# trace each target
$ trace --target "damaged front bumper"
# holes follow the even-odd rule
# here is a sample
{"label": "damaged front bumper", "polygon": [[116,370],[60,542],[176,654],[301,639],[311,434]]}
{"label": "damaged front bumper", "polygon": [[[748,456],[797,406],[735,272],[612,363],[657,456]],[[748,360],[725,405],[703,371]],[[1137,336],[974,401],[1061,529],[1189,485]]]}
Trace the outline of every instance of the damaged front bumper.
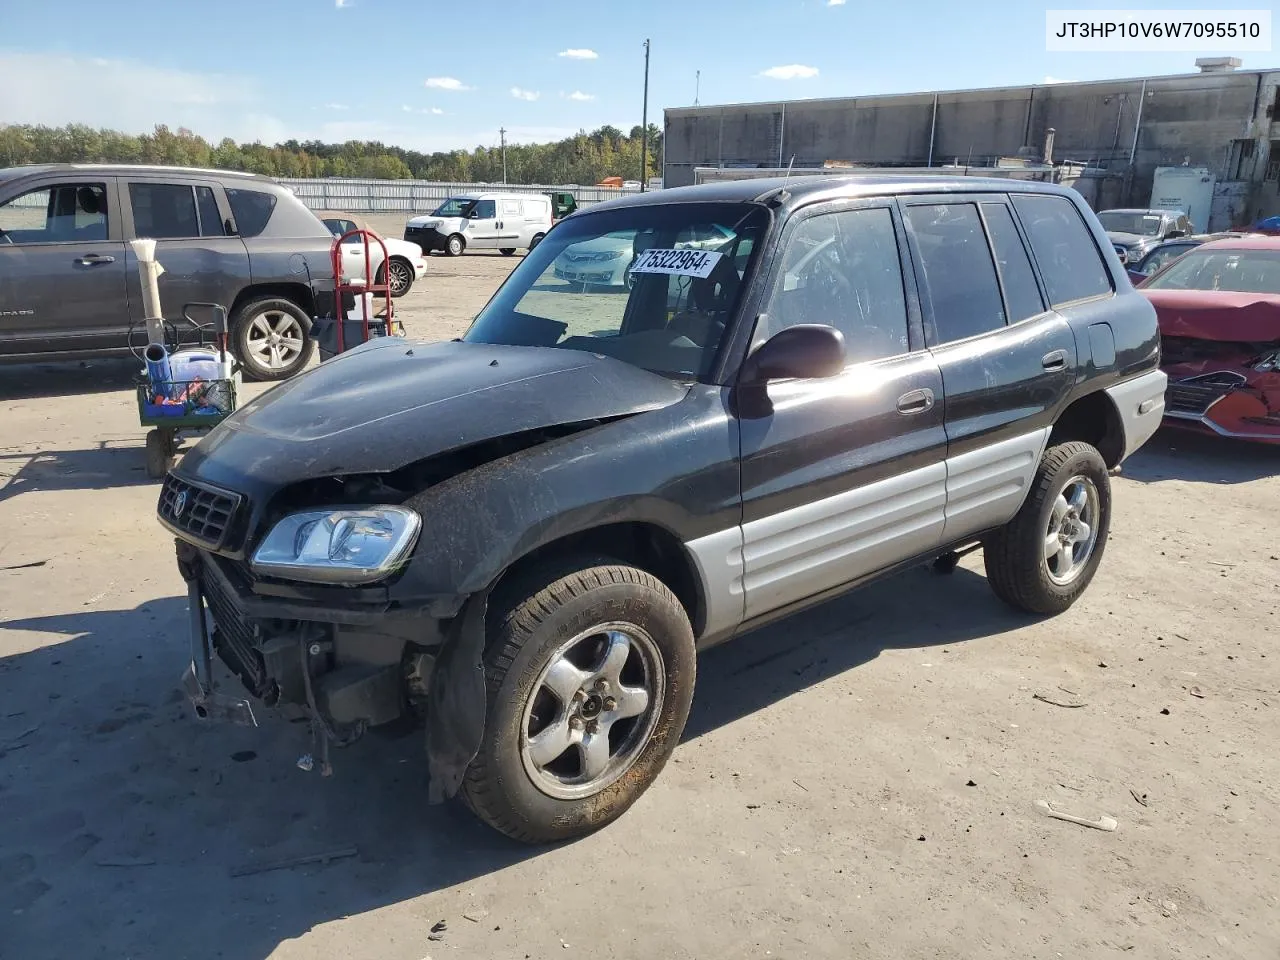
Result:
{"label": "damaged front bumper", "polygon": [[[237,581],[234,565],[177,539],[178,566],[187,584],[191,659],[180,681],[196,717],[202,720],[259,726],[259,713],[268,706],[310,721],[312,748],[323,774],[330,774],[329,750],[354,744],[369,729],[408,717],[425,723],[431,800],[437,802],[454,795],[479,747],[486,711],[483,665],[485,595],[471,598],[448,624],[428,617],[424,611],[388,609],[386,605],[319,606],[255,593],[253,585]],[[244,692],[225,692],[214,675],[215,658],[240,680]],[[311,753],[299,765],[312,768]]]}
{"label": "damaged front bumper", "polygon": [[1237,364],[1218,361],[1197,361],[1165,367],[1169,380],[1166,395],[1165,416],[1171,425],[1190,428],[1218,435],[1257,442],[1280,444],[1280,369],[1259,369],[1244,363]]}

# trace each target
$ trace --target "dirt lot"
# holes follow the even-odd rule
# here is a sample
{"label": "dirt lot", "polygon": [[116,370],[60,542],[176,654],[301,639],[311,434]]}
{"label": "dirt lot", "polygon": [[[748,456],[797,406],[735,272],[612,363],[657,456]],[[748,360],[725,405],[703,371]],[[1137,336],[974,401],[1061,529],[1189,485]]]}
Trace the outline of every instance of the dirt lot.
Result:
{"label": "dirt lot", "polygon": [[[175,687],[187,655],[185,597],[168,538],[152,519],[157,486],[147,481],[126,364],[0,370],[0,958],[282,958],[603,957],[1260,958],[1280,957],[1280,628],[1279,451],[1162,433],[1116,478],[1114,530],[1098,580],[1069,614],[1041,622],[1007,612],[988,591],[976,555],[948,578],[921,568],[705,655],[686,740],[655,787],[618,824],[580,843],[541,851],[514,846],[456,809],[426,806],[419,739],[371,740],[337,755],[337,775],[326,781],[293,765],[308,746],[304,728],[270,719],[260,731],[202,726],[189,715]],[[430,275],[402,302],[411,335],[455,337],[515,261],[493,255],[430,259]],[[355,846],[359,855],[322,865],[234,877],[237,866]],[[1112,834],[1045,817],[1037,800],[1089,818],[1108,814],[1120,823]],[[427,939],[437,921],[447,921],[442,940]]]}

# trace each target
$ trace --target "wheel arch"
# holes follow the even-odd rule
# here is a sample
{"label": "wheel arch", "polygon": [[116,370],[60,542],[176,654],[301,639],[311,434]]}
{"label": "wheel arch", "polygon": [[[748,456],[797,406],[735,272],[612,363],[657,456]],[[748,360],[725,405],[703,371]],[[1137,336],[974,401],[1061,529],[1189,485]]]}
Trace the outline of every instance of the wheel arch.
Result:
{"label": "wheel arch", "polygon": [[1109,469],[1115,468],[1125,456],[1126,440],[1124,424],[1115,402],[1105,390],[1100,389],[1079,397],[1070,403],[1057,417],[1051,431],[1048,444],[1052,446],[1072,441],[1079,441],[1088,443],[1097,449]]}
{"label": "wheel arch", "polygon": [[269,298],[285,299],[297,305],[306,314],[308,330],[311,325],[311,318],[315,316],[315,298],[311,288],[307,283],[277,282],[275,283],[251,284],[241,289],[229,307],[228,316],[233,318],[245,304],[254,300]]}

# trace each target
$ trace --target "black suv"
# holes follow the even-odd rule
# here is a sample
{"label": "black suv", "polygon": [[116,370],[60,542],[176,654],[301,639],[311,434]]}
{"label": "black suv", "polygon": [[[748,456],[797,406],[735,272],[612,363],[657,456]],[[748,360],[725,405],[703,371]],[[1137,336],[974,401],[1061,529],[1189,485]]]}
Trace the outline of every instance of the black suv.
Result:
{"label": "black suv", "polygon": [[180,341],[194,334],[182,321],[183,305],[195,301],[222,303],[230,310],[233,349],[250,377],[279,380],[297,372],[308,360],[317,295],[332,291],[331,233],[291,192],[267,177],[223,171],[164,167],[56,164],[0,169],[0,361],[25,362],[120,355],[145,345],[144,311],[136,258],[128,242],[136,237],[157,239],[161,304]]}
{"label": "black suv", "polygon": [[[973,178],[849,177],[741,181],[653,192],[600,204],[560,222],[512,273],[459,342],[370,342],[264,396],[211,432],[166,479],[157,511],[174,535],[193,610],[207,602],[215,629],[193,617],[193,664],[184,680],[199,714],[254,722],[254,702],[213,691],[208,665],[214,651],[258,702],[300,707],[317,732],[322,766],[330,744],[349,744],[368,728],[404,719],[424,721],[433,800],[460,791],[475,812],[503,833],[532,842],[579,836],[619,816],[656,777],[677,744],[694,694],[695,652],[910,564],[942,560],[980,543],[994,593],[1018,609],[1044,615],[1067,610],[1095,575],[1107,540],[1112,504],[1108,474],[1160,425],[1165,395],[1155,311],[1130,285],[1096,218],[1071,189]],[[554,262],[567,251],[627,259],[630,284],[611,293],[585,293],[555,277]],[[714,250],[696,241],[713,233],[726,238]]]}

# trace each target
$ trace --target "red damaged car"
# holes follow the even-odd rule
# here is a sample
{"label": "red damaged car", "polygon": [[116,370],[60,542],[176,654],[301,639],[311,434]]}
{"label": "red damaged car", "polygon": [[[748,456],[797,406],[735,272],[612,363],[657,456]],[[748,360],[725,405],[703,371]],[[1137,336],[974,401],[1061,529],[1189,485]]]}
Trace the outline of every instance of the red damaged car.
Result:
{"label": "red damaged car", "polygon": [[1156,307],[1162,338],[1162,367],[1168,376],[1165,414],[1171,423],[1243,439],[1280,444],[1280,238],[1254,236],[1206,243],[1176,259],[1141,284],[1140,289]]}

